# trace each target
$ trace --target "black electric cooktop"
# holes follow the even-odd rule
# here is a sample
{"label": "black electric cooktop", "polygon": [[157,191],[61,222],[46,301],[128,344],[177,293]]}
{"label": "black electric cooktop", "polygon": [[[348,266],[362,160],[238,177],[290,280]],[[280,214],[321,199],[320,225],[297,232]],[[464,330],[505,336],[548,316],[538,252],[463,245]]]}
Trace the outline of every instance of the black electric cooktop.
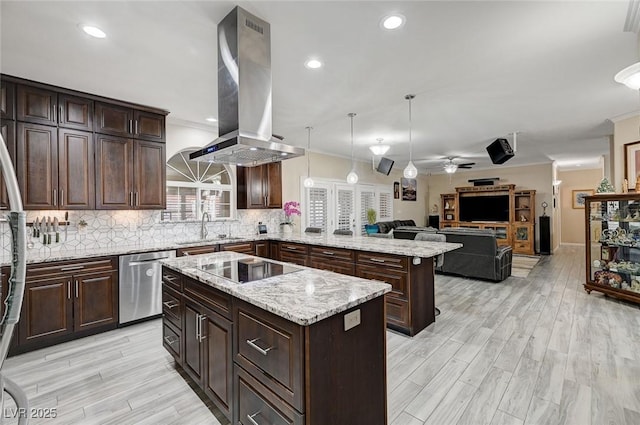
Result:
{"label": "black electric cooktop", "polygon": [[284,265],[261,258],[245,258],[247,259],[229,260],[216,262],[198,266],[199,269],[216,276],[228,279],[237,283],[245,283],[295,272],[302,270],[301,268],[290,265]]}

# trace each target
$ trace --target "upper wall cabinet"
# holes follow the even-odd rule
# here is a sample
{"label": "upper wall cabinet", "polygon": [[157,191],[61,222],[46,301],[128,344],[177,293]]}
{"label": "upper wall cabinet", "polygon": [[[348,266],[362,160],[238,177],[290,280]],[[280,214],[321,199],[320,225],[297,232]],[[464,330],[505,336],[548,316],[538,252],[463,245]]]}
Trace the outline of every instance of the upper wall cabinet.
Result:
{"label": "upper wall cabinet", "polygon": [[53,91],[25,85],[18,85],[17,92],[17,120],[19,121],[50,125],[57,125],[57,93]]}
{"label": "upper wall cabinet", "polygon": [[253,167],[237,167],[237,205],[238,209],[277,209],[282,208],[282,189],[281,162],[275,162]]}
{"label": "upper wall cabinet", "polygon": [[15,86],[13,83],[2,80],[0,83],[0,119],[8,119],[12,120],[15,119]]}
{"label": "upper wall cabinet", "polygon": [[89,131],[93,131],[93,118],[94,102],[90,99],[74,96],[60,94],[58,100],[59,105],[58,108],[58,122],[61,127],[71,128]]}
{"label": "upper wall cabinet", "polygon": [[164,115],[133,109],[117,105],[98,102],[95,109],[96,113],[95,132],[105,134],[156,141],[164,141],[165,137],[165,119]]}

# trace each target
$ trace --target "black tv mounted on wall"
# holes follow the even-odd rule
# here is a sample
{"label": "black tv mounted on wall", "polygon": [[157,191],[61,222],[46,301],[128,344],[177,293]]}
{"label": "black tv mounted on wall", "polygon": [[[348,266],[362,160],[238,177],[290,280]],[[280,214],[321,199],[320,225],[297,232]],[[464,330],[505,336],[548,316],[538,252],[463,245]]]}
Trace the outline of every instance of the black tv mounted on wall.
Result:
{"label": "black tv mounted on wall", "polygon": [[394,164],[394,161],[388,158],[382,157],[376,169],[377,172],[384,174],[388,176]]}

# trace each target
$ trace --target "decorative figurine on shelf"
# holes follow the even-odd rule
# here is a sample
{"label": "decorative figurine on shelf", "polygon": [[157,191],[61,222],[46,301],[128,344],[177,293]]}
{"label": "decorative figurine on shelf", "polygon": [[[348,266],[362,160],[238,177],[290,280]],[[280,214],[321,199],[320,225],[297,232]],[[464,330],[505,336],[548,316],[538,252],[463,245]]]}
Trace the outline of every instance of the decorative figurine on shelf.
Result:
{"label": "decorative figurine on shelf", "polygon": [[528,221],[526,217],[524,216],[526,215],[521,214],[520,219],[521,222],[526,222]]}
{"label": "decorative figurine on shelf", "polygon": [[548,203],[545,201],[543,201],[541,205],[543,208],[543,216],[546,216],[546,208],[548,207]]}
{"label": "decorative figurine on shelf", "polygon": [[622,189],[622,193],[628,193],[629,191],[629,187],[628,180],[626,178],[623,180]]}
{"label": "decorative figurine on shelf", "polygon": [[446,209],[450,209],[449,206],[448,200],[447,202],[446,200],[444,208]]}
{"label": "decorative figurine on shelf", "polygon": [[603,178],[599,185],[596,189],[596,193],[615,193],[615,189],[614,188],[609,182],[607,178]]}
{"label": "decorative figurine on shelf", "polygon": [[434,203],[431,209],[431,213],[435,215],[438,214],[438,205]]}

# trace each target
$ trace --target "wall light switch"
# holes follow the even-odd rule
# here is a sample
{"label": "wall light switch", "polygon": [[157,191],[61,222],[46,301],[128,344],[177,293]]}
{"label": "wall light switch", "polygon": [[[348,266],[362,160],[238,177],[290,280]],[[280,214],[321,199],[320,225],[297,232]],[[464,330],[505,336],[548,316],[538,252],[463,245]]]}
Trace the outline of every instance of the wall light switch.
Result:
{"label": "wall light switch", "polygon": [[353,311],[344,315],[344,330],[347,331],[357,326],[361,323],[361,314],[360,309]]}

